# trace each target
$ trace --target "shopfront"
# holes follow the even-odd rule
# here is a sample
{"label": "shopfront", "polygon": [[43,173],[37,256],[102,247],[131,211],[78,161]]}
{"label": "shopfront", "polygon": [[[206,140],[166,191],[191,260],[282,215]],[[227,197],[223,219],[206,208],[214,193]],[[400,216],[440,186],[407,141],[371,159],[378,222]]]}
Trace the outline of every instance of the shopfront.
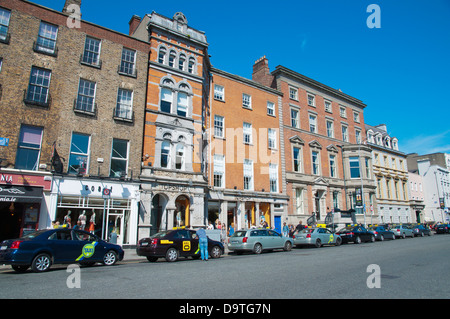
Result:
{"label": "shopfront", "polygon": [[122,245],[136,245],[137,241],[137,223],[139,196],[139,184],[125,181],[105,180],[72,177],[67,175],[66,177],[55,177],[51,194],[52,198],[52,217],[54,221],[60,225],[67,227],[85,230],[97,235],[103,239],[112,242]]}
{"label": "shopfront", "polygon": [[35,175],[20,173],[16,171],[2,171],[0,174],[0,240],[17,238],[41,228],[45,228],[47,217],[47,213],[46,198],[49,194],[51,187],[51,175]]}

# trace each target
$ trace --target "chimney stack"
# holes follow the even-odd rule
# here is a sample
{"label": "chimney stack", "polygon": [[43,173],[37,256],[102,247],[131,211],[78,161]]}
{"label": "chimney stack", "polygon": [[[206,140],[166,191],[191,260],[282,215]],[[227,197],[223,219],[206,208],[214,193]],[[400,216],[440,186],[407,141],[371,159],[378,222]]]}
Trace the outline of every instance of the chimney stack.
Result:
{"label": "chimney stack", "polygon": [[273,81],[273,77],[270,73],[270,70],[268,64],[268,60],[265,55],[263,57],[259,59],[254,63],[253,67],[252,80],[266,86],[271,87],[272,87]]}
{"label": "chimney stack", "polygon": [[141,21],[141,17],[137,16],[138,15],[133,15],[129,22],[129,35],[132,36],[134,32],[135,32]]}

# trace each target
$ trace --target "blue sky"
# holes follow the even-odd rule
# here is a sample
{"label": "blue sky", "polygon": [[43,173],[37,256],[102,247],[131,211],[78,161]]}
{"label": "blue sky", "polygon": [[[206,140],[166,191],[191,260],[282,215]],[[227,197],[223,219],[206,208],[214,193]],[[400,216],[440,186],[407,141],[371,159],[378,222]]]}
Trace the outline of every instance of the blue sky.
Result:
{"label": "blue sky", "polygon": [[[450,0],[431,0],[427,1],[405,0],[322,0],[235,1],[193,0],[150,1],[134,0],[122,1],[82,0],[82,19],[128,34],[128,22],[133,14],[141,16],[155,11],[170,18],[177,11],[184,12],[190,26],[206,33],[213,67],[251,79],[253,61],[265,55],[272,71],[277,65],[282,65],[362,100],[367,106],[364,112],[365,122],[370,125],[386,124],[389,134],[398,138],[400,150],[406,153],[416,152],[422,154],[437,152],[450,152],[450,100],[446,95],[450,90]],[[366,21],[372,12],[366,12],[369,4],[376,4],[380,7],[381,28],[368,28]],[[65,0],[34,0],[33,2],[58,10],[62,9]]]}

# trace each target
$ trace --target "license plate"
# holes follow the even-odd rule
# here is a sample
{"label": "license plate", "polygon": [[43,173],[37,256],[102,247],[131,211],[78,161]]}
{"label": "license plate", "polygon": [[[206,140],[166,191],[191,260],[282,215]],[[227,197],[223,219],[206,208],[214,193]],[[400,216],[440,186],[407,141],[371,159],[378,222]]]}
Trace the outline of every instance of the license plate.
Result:
{"label": "license plate", "polygon": [[142,241],[141,246],[146,246],[150,243],[147,242],[143,242]]}
{"label": "license plate", "polygon": [[1,245],[0,250],[5,250],[9,247],[7,246],[2,246]]}

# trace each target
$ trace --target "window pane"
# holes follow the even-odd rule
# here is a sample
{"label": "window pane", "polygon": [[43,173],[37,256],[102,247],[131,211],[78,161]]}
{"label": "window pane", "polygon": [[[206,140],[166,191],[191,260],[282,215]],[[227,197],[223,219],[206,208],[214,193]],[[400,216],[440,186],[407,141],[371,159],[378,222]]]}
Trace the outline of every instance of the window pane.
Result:
{"label": "window pane", "polygon": [[90,136],[88,135],[73,133],[72,136],[72,140],[70,152],[69,163],[69,168],[68,173],[71,174],[82,173],[82,174],[86,173],[88,159],[88,155]]}
{"label": "window pane", "polygon": [[23,125],[21,129],[19,142],[16,157],[15,169],[20,169],[37,170],[38,166],[41,143],[42,137],[42,133],[43,129],[41,128]]}

